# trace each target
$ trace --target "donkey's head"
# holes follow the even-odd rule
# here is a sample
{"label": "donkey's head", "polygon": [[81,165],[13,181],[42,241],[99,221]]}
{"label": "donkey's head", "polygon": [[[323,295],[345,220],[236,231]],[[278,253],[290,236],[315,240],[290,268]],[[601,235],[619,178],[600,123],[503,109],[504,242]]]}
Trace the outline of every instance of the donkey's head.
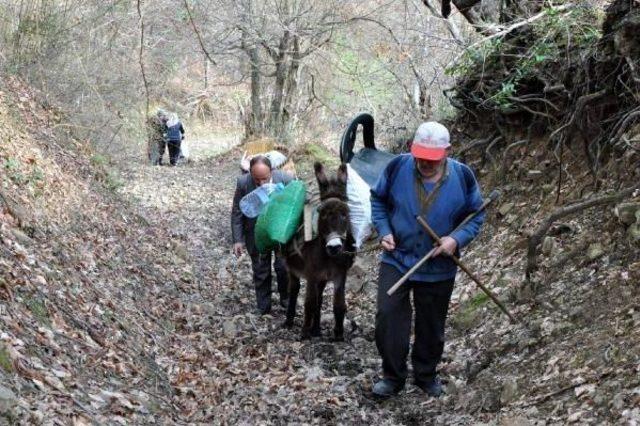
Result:
{"label": "donkey's head", "polygon": [[318,233],[320,238],[324,241],[327,254],[330,256],[336,256],[343,253],[350,230],[349,213],[349,208],[347,202],[347,169],[345,164],[341,165],[338,169],[335,177],[327,178],[322,163],[316,162],[314,166],[316,176],[319,186],[321,203],[318,209]]}

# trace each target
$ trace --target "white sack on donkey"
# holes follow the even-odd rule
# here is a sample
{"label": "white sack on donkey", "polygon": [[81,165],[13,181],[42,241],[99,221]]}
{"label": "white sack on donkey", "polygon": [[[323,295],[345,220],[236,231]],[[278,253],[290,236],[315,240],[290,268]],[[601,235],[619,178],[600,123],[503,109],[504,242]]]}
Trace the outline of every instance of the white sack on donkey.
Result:
{"label": "white sack on donkey", "polygon": [[355,240],[356,248],[360,248],[365,240],[371,235],[372,229],[370,194],[370,189],[368,185],[351,166],[347,164],[348,175],[347,182],[347,191],[348,203],[350,211],[350,220],[352,232]]}

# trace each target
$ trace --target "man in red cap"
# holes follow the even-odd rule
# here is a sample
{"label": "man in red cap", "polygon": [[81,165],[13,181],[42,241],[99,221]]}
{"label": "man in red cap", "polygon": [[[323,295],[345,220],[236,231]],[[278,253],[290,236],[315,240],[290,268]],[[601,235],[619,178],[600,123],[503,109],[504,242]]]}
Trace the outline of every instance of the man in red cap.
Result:
{"label": "man in red cap", "polygon": [[[450,145],[449,131],[438,122],[428,122],[419,125],[412,143],[411,154],[400,155],[389,163],[371,193],[372,219],[384,248],[379,271],[376,322],[376,344],[382,360],[383,378],[373,386],[373,394],[378,397],[389,397],[396,394],[403,388],[408,375],[407,366],[413,310],[409,299],[412,291],[415,310],[415,336],[412,352],[414,383],[428,395],[438,397],[442,392],[442,386],[435,370],[443,354],[445,323],[457,267],[448,255],[456,254],[477,236],[484,220],[483,212],[459,228],[465,217],[479,209],[483,202],[475,176],[469,167],[449,157]],[[442,243],[433,257],[420,268],[391,296],[386,293],[399,279],[433,248],[434,243],[415,219],[420,214],[441,238]]]}

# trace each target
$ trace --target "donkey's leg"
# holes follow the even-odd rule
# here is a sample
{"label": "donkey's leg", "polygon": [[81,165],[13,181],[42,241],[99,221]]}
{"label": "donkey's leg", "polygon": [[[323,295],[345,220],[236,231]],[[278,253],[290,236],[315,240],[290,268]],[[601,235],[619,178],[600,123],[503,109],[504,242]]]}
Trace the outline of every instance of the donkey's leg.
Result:
{"label": "donkey's leg", "polygon": [[289,327],[293,326],[294,316],[295,318],[297,304],[297,300],[300,288],[300,278],[296,276],[291,272],[289,270],[288,274],[288,303],[285,322],[283,324],[284,327]]}
{"label": "donkey's leg", "polygon": [[316,337],[321,335],[321,329],[320,325],[321,319],[321,311],[323,299],[323,293],[327,283],[326,281],[322,281],[318,283],[317,302],[314,312],[311,329],[311,335]]}
{"label": "donkey's leg", "polygon": [[346,271],[339,279],[334,282],[334,291],[333,308],[335,324],[334,327],[334,338],[336,341],[340,341],[344,340],[344,319],[346,312],[345,288],[346,278]]}
{"label": "donkey's leg", "polygon": [[306,286],[304,310],[304,319],[302,329],[302,339],[307,339],[311,337],[313,324],[318,302],[318,288],[319,284],[317,281],[307,280]]}

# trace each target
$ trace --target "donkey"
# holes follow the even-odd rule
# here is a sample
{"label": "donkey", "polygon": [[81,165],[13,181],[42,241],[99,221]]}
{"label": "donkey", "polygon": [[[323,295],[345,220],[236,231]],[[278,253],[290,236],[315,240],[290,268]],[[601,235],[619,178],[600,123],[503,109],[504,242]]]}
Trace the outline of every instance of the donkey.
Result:
{"label": "donkey", "polygon": [[334,340],[341,341],[344,337],[344,319],[346,311],[345,286],[347,272],[354,262],[355,252],[355,241],[351,233],[346,187],[347,181],[347,169],[344,164],[339,167],[336,177],[327,178],[322,163],[316,162],[314,168],[320,192],[320,204],[318,208],[318,217],[317,236],[306,243],[303,238],[295,237],[285,248],[285,260],[288,268],[289,286],[289,300],[284,327],[291,327],[295,316],[301,278],[305,279],[307,283],[304,306],[304,319],[302,329],[302,339],[307,339],[313,336],[321,336],[320,321],[323,292],[328,281],[334,282],[333,310],[335,319]]}

